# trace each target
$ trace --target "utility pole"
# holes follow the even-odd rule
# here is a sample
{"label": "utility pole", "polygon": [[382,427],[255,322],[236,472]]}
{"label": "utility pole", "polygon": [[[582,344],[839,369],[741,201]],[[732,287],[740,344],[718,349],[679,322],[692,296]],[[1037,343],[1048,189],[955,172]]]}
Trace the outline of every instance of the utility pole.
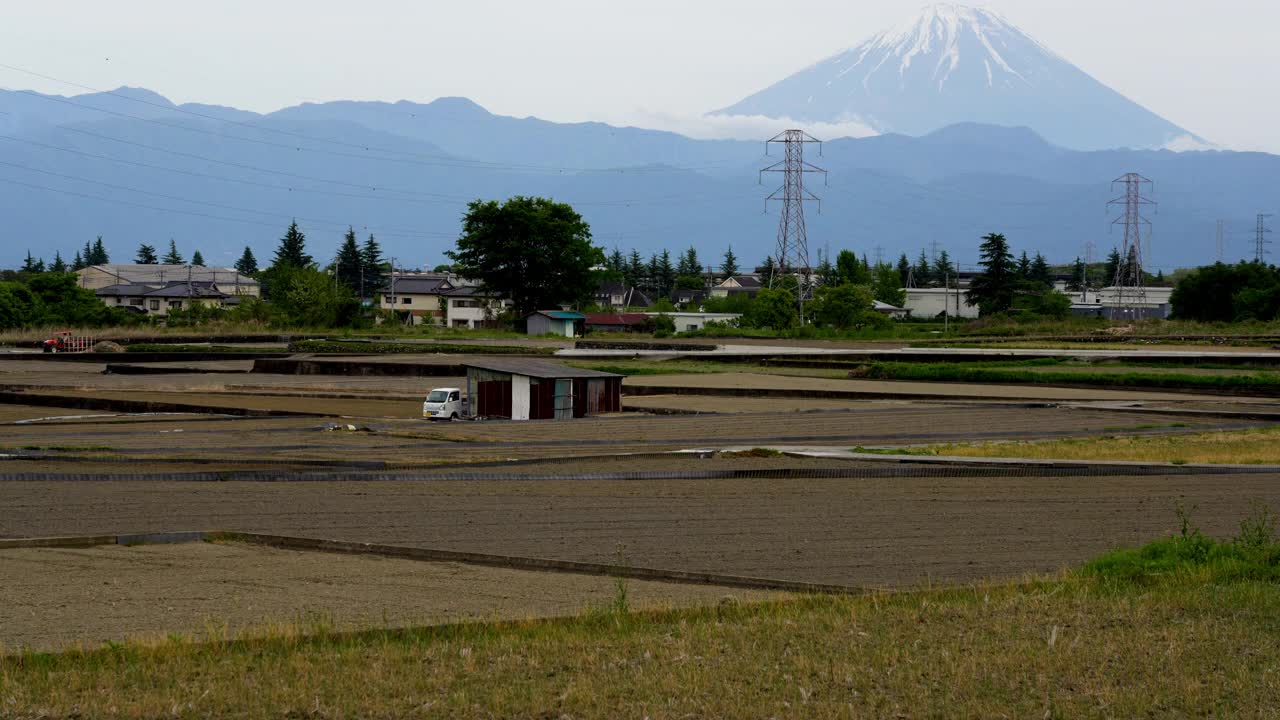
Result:
{"label": "utility pole", "polygon": [[930,251],[930,260],[936,264],[938,256],[938,252],[940,245],[935,239],[929,243]]}
{"label": "utility pole", "polygon": [[1255,244],[1255,255],[1254,260],[1258,263],[1265,263],[1266,256],[1269,252],[1266,247],[1272,242],[1265,237],[1272,232],[1265,221],[1273,215],[1259,213],[1257,217]]}
{"label": "utility pole", "polygon": [[877,267],[883,263],[884,250],[883,246],[877,245],[874,249],[875,263]]}
{"label": "utility pole", "polygon": [[1217,262],[1224,262],[1226,251],[1226,225],[1225,220],[1219,219],[1216,224],[1216,258]]}
{"label": "utility pole", "polygon": [[[812,284],[804,209],[805,202],[818,202],[821,210],[820,198],[805,188],[804,177],[806,173],[820,173],[825,177],[827,171],[804,161],[804,146],[811,143],[819,145],[821,155],[821,142],[801,130],[794,129],[785,131],[766,142],[766,155],[773,143],[784,145],[785,159],[761,170],[760,179],[762,184],[764,173],[783,173],[783,185],[766,198],[766,212],[770,201],[780,201],[782,205],[777,234],[776,260],[782,273],[786,274],[789,269],[800,271],[797,298],[802,323],[804,302],[812,291]],[[770,279],[770,287],[775,286],[777,276],[777,272]]]}
{"label": "utility pole", "polygon": [[1083,280],[1084,287],[1082,291],[1082,301],[1088,303],[1088,296],[1087,294],[1091,284],[1092,265],[1096,260],[1096,243],[1090,240],[1085,243],[1085,270]]}
{"label": "utility pole", "polygon": [[1116,301],[1123,314],[1130,319],[1136,319],[1146,299],[1143,276],[1143,230],[1150,231],[1151,223],[1142,213],[1144,206],[1156,206],[1155,202],[1142,195],[1143,185],[1153,189],[1153,182],[1137,173],[1129,173],[1113,181],[1113,190],[1118,186],[1123,187],[1123,195],[1109,202],[1108,207],[1123,207],[1121,215],[1112,222],[1112,226],[1121,225],[1124,229],[1124,237],[1120,263],[1117,268],[1113,284],[1117,293]]}

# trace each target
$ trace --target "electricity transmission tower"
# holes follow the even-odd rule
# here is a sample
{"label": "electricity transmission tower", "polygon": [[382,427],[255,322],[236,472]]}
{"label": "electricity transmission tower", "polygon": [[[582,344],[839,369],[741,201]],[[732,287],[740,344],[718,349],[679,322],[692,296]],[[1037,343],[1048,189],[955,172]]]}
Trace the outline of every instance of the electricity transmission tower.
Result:
{"label": "electricity transmission tower", "polygon": [[1267,226],[1266,222],[1272,215],[1259,213],[1257,217],[1256,233],[1254,242],[1255,246],[1255,262],[1264,263],[1266,256],[1269,252],[1266,247],[1272,243],[1267,239],[1267,235],[1271,233],[1271,229]]}
{"label": "electricity transmission tower", "polygon": [[1216,227],[1216,256],[1217,262],[1222,262],[1225,260],[1226,248],[1226,225],[1224,220],[1218,219]]}
{"label": "electricity transmission tower", "polygon": [[812,290],[812,284],[804,209],[805,202],[817,202],[821,211],[820,198],[805,188],[804,177],[806,173],[821,173],[825,177],[827,171],[804,161],[804,145],[812,143],[818,144],[821,155],[821,142],[803,131],[794,129],[785,131],[766,142],[766,155],[771,145],[776,143],[784,145],[785,159],[761,170],[759,179],[763,183],[763,173],[780,173],[784,175],[783,185],[766,198],[766,210],[770,201],[782,202],[782,207],[777,234],[776,260],[780,271],[769,278],[769,287],[774,287],[785,275],[798,271],[800,283],[796,298],[801,307]]}
{"label": "electricity transmission tower", "polygon": [[1113,282],[1116,294],[1116,304],[1125,317],[1136,318],[1146,299],[1143,275],[1143,241],[1144,230],[1150,235],[1151,222],[1142,214],[1144,206],[1156,206],[1155,202],[1142,195],[1143,185],[1153,189],[1153,182],[1137,173],[1129,173],[1113,181],[1113,190],[1118,186],[1123,187],[1124,195],[1108,202],[1108,207],[1123,206],[1122,214],[1112,222],[1112,226],[1121,225],[1124,229],[1123,245]]}

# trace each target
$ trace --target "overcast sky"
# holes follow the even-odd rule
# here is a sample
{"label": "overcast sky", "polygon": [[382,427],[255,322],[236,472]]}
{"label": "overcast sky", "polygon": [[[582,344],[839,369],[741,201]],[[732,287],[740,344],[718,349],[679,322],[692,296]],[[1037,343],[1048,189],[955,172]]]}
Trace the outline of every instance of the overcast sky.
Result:
{"label": "overcast sky", "polygon": [[[349,99],[428,101],[446,95],[466,95],[496,113],[568,121],[596,119],[678,127],[686,119],[725,105],[916,14],[922,0],[477,0],[462,2],[435,0],[227,0],[199,3],[168,0],[60,0],[42,3],[10,1],[0,25],[0,62],[95,87],[144,86],[180,102],[199,101],[267,111],[306,101]],[[1189,130],[1225,147],[1280,151],[1280,95],[1274,78],[1280,66],[1280,1],[1264,0],[976,0],[968,4],[990,7],[1104,83]],[[75,88],[0,68],[0,86],[75,95]]]}

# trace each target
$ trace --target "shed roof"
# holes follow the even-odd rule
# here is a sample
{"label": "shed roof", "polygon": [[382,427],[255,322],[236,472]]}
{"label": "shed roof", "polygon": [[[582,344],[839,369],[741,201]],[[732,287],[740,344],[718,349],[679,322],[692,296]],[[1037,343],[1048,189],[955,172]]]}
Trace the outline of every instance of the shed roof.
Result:
{"label": "shed roof", "polygon": [[503,373],[507,373],[547,379],[574,378],[621,378],[621,375],[571,367],[558,363],[544,360],[524,359],[506,359],[498,358],[464,363],[464,367]]}
{"label": "shed roof", "polygon": [[625,326],[640,325],[646,323],[649,316],[644,313],[622,313],[618,314],[604,313],[586,313],[587,325],[602,325]]}
{"label": "shed roof", "polygon": [[550,310],[532,312],[531,315],[543,315],[550,318],[561,320],[585,320],[586,316],[580,313],[570,311]]}

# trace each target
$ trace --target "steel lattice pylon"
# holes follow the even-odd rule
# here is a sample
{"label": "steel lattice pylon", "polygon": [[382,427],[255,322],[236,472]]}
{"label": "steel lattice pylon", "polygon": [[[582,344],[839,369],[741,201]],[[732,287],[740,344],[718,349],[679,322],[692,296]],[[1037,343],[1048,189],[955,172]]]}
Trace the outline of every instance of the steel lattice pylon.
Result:
{"label": "steel lattice pylon", "polygon": [[776,261],[779,271],[772,273],[768,279],[768,286],[772,287],[789,273],[797,273],[799,282],[798,302],[802,305],[812,292],[812,270],[809,260],[804,204],[808,201],[818,202],[820,211],[820,198],[805,188],[804,177],[805,173],[821,173],[825,177],[827,171],[804,161],[804,145],[810,143],[821,145],[820,141],[801,130],[791,129],[780,134],[766,142],[766,155],[772,143],[784,144],[785,159],[760,171],[761,183],[764,173],[784,173],[784,184],[766,198],[766,211],[770,200],[783,203],[777,233]]}
{"label": "steel lattice pylon", "polygon": [[1142,195],[1143,185],[1153,188],[1153,182],[1137,173],[1129,173],[1113,181],[1113,190],[1118,186],[1123,187],[1124,195],[1108,202],[1108,207],[1123,206],[1122,215],[1111,222],[1113,226],[1120,225],[1124,227],[1124,243],[1113,281],[1113,286],[1117,292],[1116,303],[1128,318],[1136,318],[1146,301],[1143,272],[1143,250],[1144,228],[1149,239],[1151,223],[1142,213],[1143,206],[1156,206],[1155,202]]}

